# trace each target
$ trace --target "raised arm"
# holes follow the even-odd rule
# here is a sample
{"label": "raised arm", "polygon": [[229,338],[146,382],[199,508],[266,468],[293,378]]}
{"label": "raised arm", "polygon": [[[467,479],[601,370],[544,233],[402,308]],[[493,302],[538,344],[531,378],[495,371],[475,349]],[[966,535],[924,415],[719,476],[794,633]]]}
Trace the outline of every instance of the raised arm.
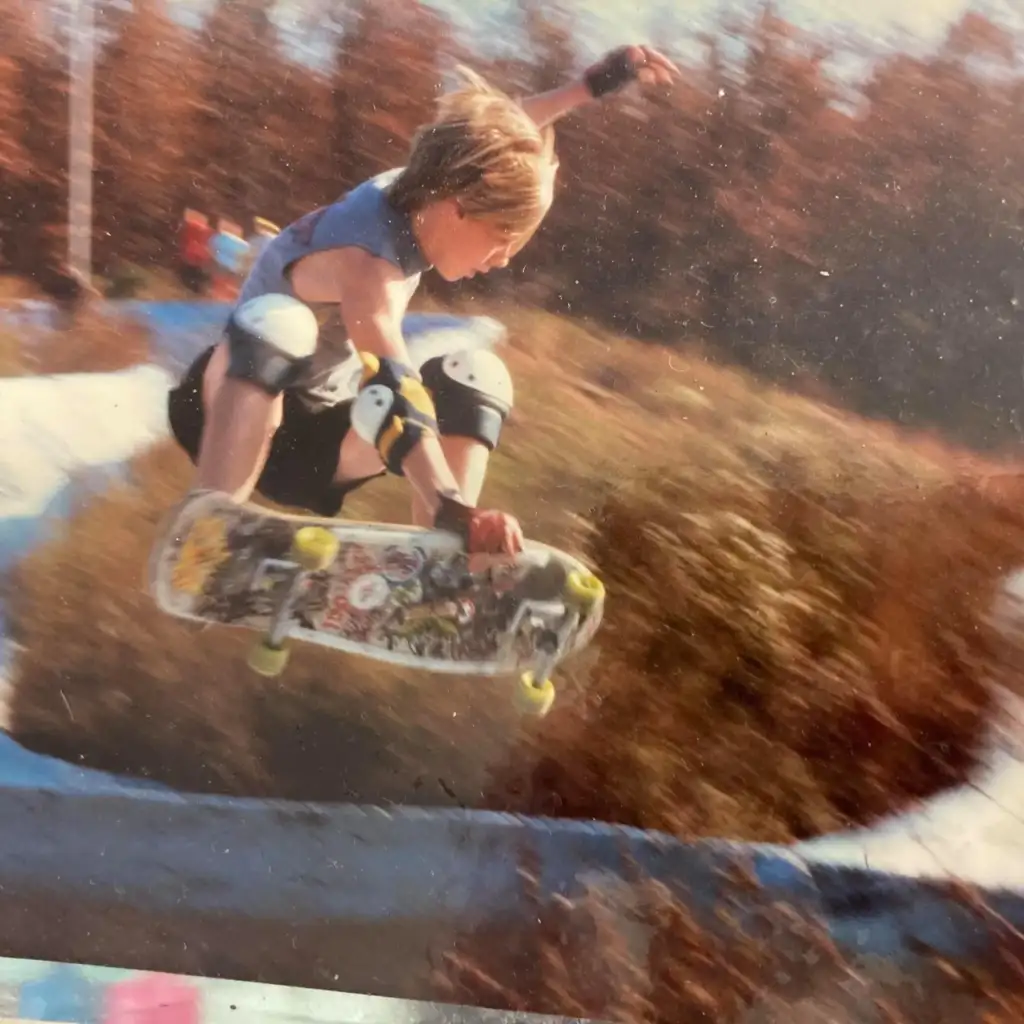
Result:
{"label": "raised arm", "polygon": [[668,84],[678,75],[678,68],[657,50],[644,46],[627,45],[612,50],[585,71],[579,79],[553,90],[522,99],[521,104],[537,124],[545,126],[589,102],[615,92],[634,81],[640,81],[646,84]]}

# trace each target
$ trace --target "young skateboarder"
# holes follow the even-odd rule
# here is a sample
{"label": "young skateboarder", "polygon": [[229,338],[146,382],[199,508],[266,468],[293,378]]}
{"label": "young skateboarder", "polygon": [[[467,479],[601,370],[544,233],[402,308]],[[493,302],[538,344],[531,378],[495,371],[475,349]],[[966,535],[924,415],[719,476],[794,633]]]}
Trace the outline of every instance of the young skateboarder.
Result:
{"label": "young skateboarder", "polygon": [[611,51],[573,83],[517,102],[468,71],[462,88],[442,98],[436,119],[418,131],[405,167],[380,174],[287,227],[267,244],[245,280],[221,341],[200,355],[170,396],[169,413],[174,436],[197,465],[196,489],[216,489],[244,502],[255,490],[274,501],[325,516],[338,515],[346,494],[384,472],[405,476],[413,491],[412,522],[458,532],[473,553],[514,554],[521,549],[522,531],[514,516],[476,506],[488,464],[513,401],[513,387],[504,363],[490,350],[456,351],[413,367],[400,326],[424,270],[433,269],[449,282],[505,267],[534,234],[551,206],[558,163],[551,124],[568,112],[636,81],[667,84],[678,72],[669,60],[649,47],[627,46]]}

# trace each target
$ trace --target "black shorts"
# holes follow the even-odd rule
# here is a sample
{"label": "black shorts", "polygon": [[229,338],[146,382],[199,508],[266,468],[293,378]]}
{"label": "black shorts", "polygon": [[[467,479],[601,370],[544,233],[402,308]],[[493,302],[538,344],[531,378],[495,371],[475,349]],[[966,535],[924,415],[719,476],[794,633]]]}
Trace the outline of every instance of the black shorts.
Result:
{"label": "black shorts", "polygon": [[[282,423],[274,436],[266,463],[256,485],[256,490],[266,498],[279,504],[302,509],[324,517],[333,517],[339,513],[346,495],[375,477],[370,477],[342,484],[335,481],[341,443],[350,428],[351,400],[319,411],[311,411],[295,394],[285,391]],[[179,384],[170,391],[168,409],[171,432],[195,464],[197,459],[205,418],[202,396],[202,380],[207,365],[214,350],[212,346],[193,363]]]}

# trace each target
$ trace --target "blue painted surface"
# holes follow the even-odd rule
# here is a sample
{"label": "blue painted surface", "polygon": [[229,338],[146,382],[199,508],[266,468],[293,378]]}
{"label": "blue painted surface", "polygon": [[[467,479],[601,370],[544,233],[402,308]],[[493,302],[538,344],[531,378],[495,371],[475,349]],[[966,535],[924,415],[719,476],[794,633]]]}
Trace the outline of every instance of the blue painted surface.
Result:
{"label": "blue painted surface", "polygon": [[[145,322],[153,332],[153,350],[155,358],[183,365],[218,337],[231,308],[228,303],[176,301],[130,301],[116,304],[120,313],[134,316]],[[500,336],[503,332],[495,321],[484,317],[462,317],[445,314],[412,313],[403,320],[403,332],[411,345],[425,336],[454,331],[475,334],[479,338]]]}
{"label": "blue painted surface", "polygon": [[[809,865],[782,848],[711,842],[683,844],[661,835],[599,824],[522,818],[480,812],[316,806],[159,793],[98,796],[0,788],[0,819],[7,825],[0,849],[0,887],[9,894],[43,885],[53,894],[180,913],[223,911],[279,923],[326,922],[363,944],[371,932],[428,936],[400,951],[391,940],[380,946],[380,966],[372,992],[430,999],[429,990],[390,989],[380,978],[418,977],[454,934],[467,933],[484,921],[500,921],[510,930],[533,926],[537,903],[525,897],[519,867],[537,871],[539,900],[579,896],[586,884],[630,878],[634,867],[684,897],[702,927],[717,930],[716,908],[729,868],[749,863],[764,895],[824,924],[844,953],[869,953],[913,964],[923,946],[965,962],[991,953],[994,935],[941,888],[927,883]],[[1015,894],[995,894],[996,908],[1014,927],[1024,927],[1024,900]],[[359,977],[344,980],[352,991],[362,990]]]}
{"label": "blue painted surface", "polygon": [[[94,897],[117,892],[138,904],[168,910],[187,904],[191,909],[241,911],[253,916],[289,920],[336,918],[359,922],[398,918],[466,920],[481,913],[518,915],[524,911],[519,867],[534,860],[541,890],[570,898],[578,894],[585,875],[623,876],[630,860],[652,877],[693,887],[695,906],[709,910],[720,881],[715,874],[734,847],[711,844],[681,844],[662,836],[602,824],[533,819],[483,812],[315,805],[154,792],[110,795],[39,793],[29,789],[0,788],[0,820],[23,822],[0,843],[0,883],[27,885],[40,878],[59,879],[61,887]],[[782,850],[734,848],[753,857],[755,872],[764,884],[798,903],[817,903],[816,889],[805,866]]]}
{"label": "blue painted surface", "polygon": [[19,994],[18,1007],[19,1016],[27,1020],[44,1022],[74,1022],[78,1024],[95,1024],[99,1018],[100,1001],[96,986],[87,979],[81,968],[68,964],[55,964],[42,977],[22,984]]}
{"label": "blue painted surface", "polygon": [[[180,912],[227,911],[272,920],[331,919],[339,928],[422,928],[441,937],[469,930],[484,919],[528,924],[536,917],[517,872],[525,859],[537,873],[541,897],[577,895],[590,880],[631,878],[632,865],[683,894],[700,918],[711,925],[723,872],[738,857],[748,858],[764,891],[824,920],[842,949],[908,959],[921,942],[952,956],[971,957],[986,952],[992,936],[938,887],[923,881],[828,865],[777,847],[719,843],[682,844],[665,836],[599,824],[528,819],[476,812],[312,806],[253,800],[188,796],[36,755],[0,735],[0,888],[9,893],[43,887],[55,893]],[[216,334],[228,307],[208,303],[124,303],[153,326],[155,355],[184,360]],[[386,944],[381,951],[381,975],[418,976],[431,956],[422,946],[400,953]],[[405,328],[412,337],[451,329],[466,332],[467,321],[445,316],[410,318]],[[33,542],[38,525],[27,520],[0,524],[0,538],[19,545]],[[998,911],[1019,927],[1024,925],[1024,899],[1015,893],[994,893]],[[50,503],[55,515],[67,510],[61,494]]]}
{"label": "blue painted surface", "polygon": [[141,791],[167,791],[167,787],[146,780],[118,776],[105,772],[77,766],[55,758],[33,752],[22,746],[6,733],[0,732],[0,785],[6,788],[88,795],[123,794]]}
{"label": "blue painted surface", "polygon": [[0,517],[0,573],[8,569],[14,561],[46,539],[52,526],[70,515],[79,499],[90,493],[94,493],[125,477],[124,464],[115,462],[109,464],[91,467],[87,471],[65,481],[54,491],[39,515]]}

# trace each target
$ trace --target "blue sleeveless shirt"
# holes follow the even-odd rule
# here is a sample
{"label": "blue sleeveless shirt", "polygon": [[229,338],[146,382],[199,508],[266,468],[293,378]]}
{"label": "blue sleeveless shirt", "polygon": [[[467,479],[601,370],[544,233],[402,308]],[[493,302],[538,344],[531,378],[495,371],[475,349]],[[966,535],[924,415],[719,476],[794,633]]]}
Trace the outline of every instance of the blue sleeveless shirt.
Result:
{"label": "blue sleeveless shirt", "polygon": [[[408,302],[418,286],[421,275],[428,266],[414,237],[410,218],[391,207],[385,190],[401,173],[401,168],[388,171],[364,182],[331,204],[313,211],[288,226],[263,248],[243,285],[237,300],[239,304],[268,293],[281,293],[293,296],[289,270],[301,259],[313,253],[344,247],[357,247],[396,266],[408,282]],[[309,375],[295,389],[310,408],[321,408],[346,400],[354,396],[362,367],[343,323],[337,302],[305,302],[315,313],[320,329],[317,349]]]}

